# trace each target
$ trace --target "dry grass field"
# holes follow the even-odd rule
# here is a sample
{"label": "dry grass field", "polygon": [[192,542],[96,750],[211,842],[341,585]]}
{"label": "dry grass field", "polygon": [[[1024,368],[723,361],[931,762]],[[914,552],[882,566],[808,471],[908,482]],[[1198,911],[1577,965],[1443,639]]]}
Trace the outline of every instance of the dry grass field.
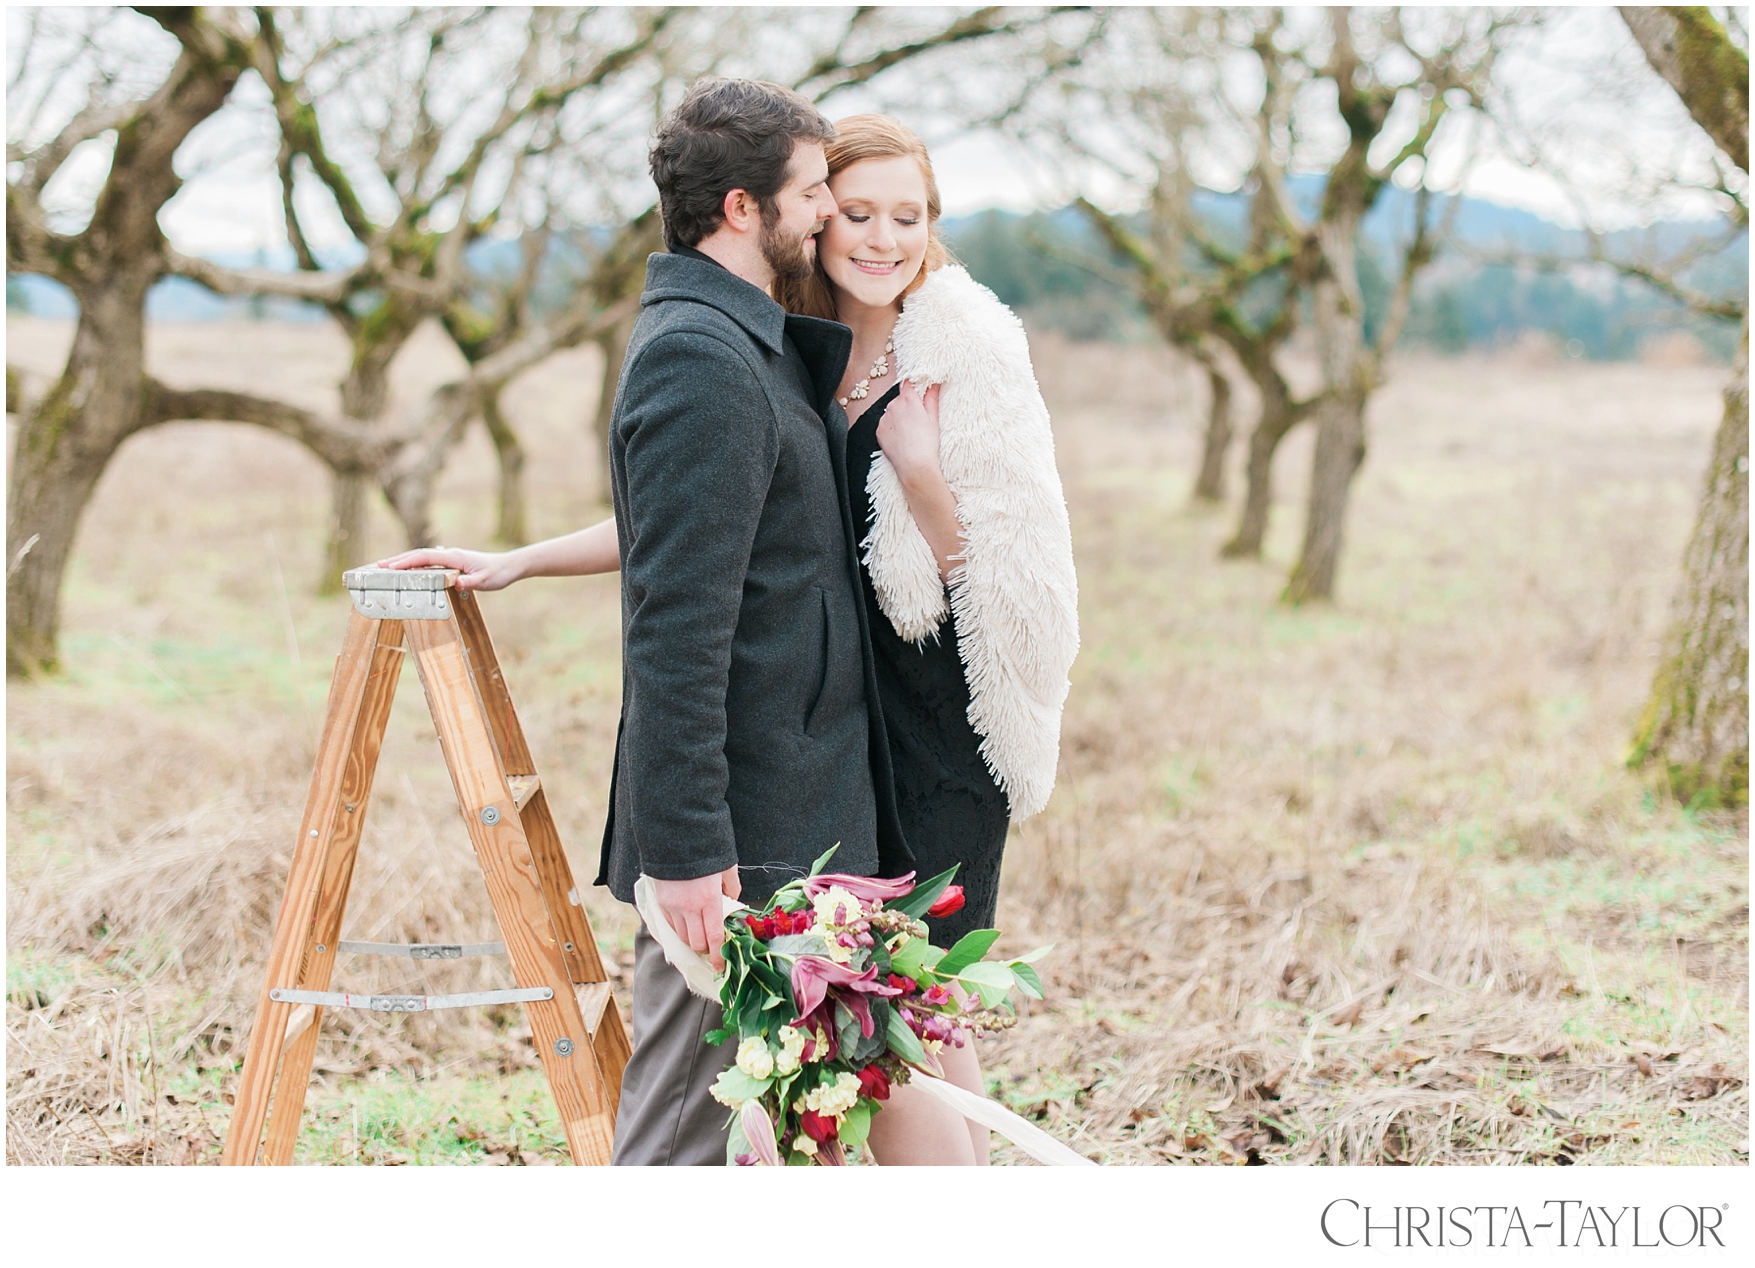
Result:
{"label": "dry grass field", "polygon": [[[1084,647],[1073,673],[1058,791],[1045,814],[1013,830],[1000,913],[1009,946],[1054,941],[1046,999],[985,1050],[994,1094],[1103,1163],[1746,1163],[1748,1146],[1747,820],[1676,807],[1619,765],[1650,670],[1718,406],[1722,369],[1502,359],[1405,360],[1372,408],[1373,448],[1357,490],[1338,605],[1290,612],[1274,602],[1297,541],[1307,437],[1287,445],[1266,562],[1219,563],[1231,515],[1189,505],[1198,405],[1194,381],[1156,350],[1038,341],[1038,370],[1054,412],[1080,567]],[[290,442],[244,428],[180,424],[129,441],[96,495],[67,586],[64,677],[9,688],[7,726],[7,1156],[13,1163],[212,1162],[298,817],[346,599],[312,597],[327,485],[317,464]],[[503,1013],[327,1017],[299,1157],[310,1163],[550,1163],[565,1153],[516,1009]],[[593,875],[620,692],[614,579],[531,582],[483,602],[578,873]],[[412,673],[392,717],[347,934],[382,940],[487,939],[493,923]],[[594,360],[580,353],[532,373],[509,400],[529,446],[533,529],[544,536],[592,521]],[[326,326],[241,325],[156,328],[152,362],[170,380],[268,386],[321,403],[346,351]],[[479,434],[452,460],[437,511],[446,541],[480,543],[492,524],[492,452]],[[344,963],[342,980],[362,988],[446,990],[509,982],[504,965],[386,967]],[[41,375],[55,368],[66,326],[9,318],[9,360]],[[631,919],[598,891],[590,911],[610,959],[627,964]],[[425,338],[400,366],[405,390],[448,370],[441,342]],[[373,545],[398,545],[385,512]]]}

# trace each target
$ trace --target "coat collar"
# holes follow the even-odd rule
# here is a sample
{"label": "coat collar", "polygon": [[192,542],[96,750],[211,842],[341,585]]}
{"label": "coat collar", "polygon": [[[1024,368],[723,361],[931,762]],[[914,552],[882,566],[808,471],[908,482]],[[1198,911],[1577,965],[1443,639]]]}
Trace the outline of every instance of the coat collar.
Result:
{"label": "coat collar", "polygon": [[[785,334],[791,338],[809,372],[813,391],[812,406],[819,416],[832,423],[831,413],[838,410],[834,394],[845,372],[852,345],[852,332],[848,327],[837,322],[795,314],[786,314],[784,321]],[[839,424],[844,431],[846,424],[844,417]]]}
{"label": "coat collar", "polygon": [[837,322],[787,313],[773,298],[698,251],[683,253],[655,253],[648,258],[646,281],[640,300],[642,307],[662,300],[681,299],[703,303],[724,313],[773,354],[783,355],[786,338],[790,337],[810,373],[814,410],[826,420],[834,403],[834,392],[844,374],[852,342],[851,330]]}
{"label": "coat collar", "polygon": [[787,319],[784,309],[764,292],[722,266],[693,251],[689,255],[658,253],[649,255],[645,285],[640,302],[642,307],[664,300],[683,299],[703,303],[724,313],[771,353],[783,353]]}

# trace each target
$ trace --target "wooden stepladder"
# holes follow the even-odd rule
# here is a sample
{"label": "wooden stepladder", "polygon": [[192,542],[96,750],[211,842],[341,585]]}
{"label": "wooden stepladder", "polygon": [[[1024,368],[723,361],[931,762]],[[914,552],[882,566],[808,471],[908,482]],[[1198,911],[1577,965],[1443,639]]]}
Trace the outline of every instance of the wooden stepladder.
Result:
{"label": "wooden stepladder", "polygon": [[[347,1007],[400,1011],[522,1002],[576,1164],[608,1165],[621,1077],[631,1048],[551,813],[474,595],[452,588],[452,571],[359,569],[344,575],[355,605],[335,669],[318,754],[222,1155],[224,1165],[291,1164],[324,1008]],[[345,905],[380,749],[405,654],[413,655],[504,944],[379,944],[341,941]],[[329,990],[338,953],[401,955],[419,960],[507,953],[517,989],[442,996],[351,994]]]}

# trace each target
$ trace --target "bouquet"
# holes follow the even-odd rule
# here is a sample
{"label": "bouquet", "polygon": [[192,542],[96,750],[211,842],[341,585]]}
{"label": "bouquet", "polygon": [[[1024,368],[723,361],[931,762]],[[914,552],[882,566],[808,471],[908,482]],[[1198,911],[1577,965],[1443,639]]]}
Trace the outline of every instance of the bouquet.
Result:
{"label": "bouquet", "polygon": [[819,859],[809,876],[782,887],[759,912],[741,909],[726,918],[725,969],[718,982],[725,1027],[708,1034],[708,1043],[737,1043],[736,1062],[718,1077],[711,1094],[733,1111],[728,1156],[737,1165],[845,1165],[846,1153],[865,1144],[873,1116],[913,1071],[941,1075],[935,1055],[946,1044],[961,1045],[968,1034],[1000,1030],[1016,1022],[1006,1000],[1013,987],[1041,999],[1041,983],[1030,963],[1049,948],[1006,962],[982,959],[999,935],[997,930],[972,931],[947,950],[931,945],[922,916],[946,917],[964,904],[961,889],[951,884],[954,868],[916,887],[912,873],[894,880],[821,873],[833,850]]}

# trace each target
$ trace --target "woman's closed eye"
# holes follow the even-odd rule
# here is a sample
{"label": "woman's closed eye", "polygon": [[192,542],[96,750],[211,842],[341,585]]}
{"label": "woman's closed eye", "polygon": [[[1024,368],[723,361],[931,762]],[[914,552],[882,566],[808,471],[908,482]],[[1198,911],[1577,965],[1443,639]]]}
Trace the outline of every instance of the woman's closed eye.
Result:
{"label": "woman's closed eye", "polygon": [[[855,224],[864,224],[872,218],[869,214],[850,213],[843,213],[848,221]],[[912,226],[919,223],[919,219],[915,217],[896,217],[895,222],[903,225]]]}

